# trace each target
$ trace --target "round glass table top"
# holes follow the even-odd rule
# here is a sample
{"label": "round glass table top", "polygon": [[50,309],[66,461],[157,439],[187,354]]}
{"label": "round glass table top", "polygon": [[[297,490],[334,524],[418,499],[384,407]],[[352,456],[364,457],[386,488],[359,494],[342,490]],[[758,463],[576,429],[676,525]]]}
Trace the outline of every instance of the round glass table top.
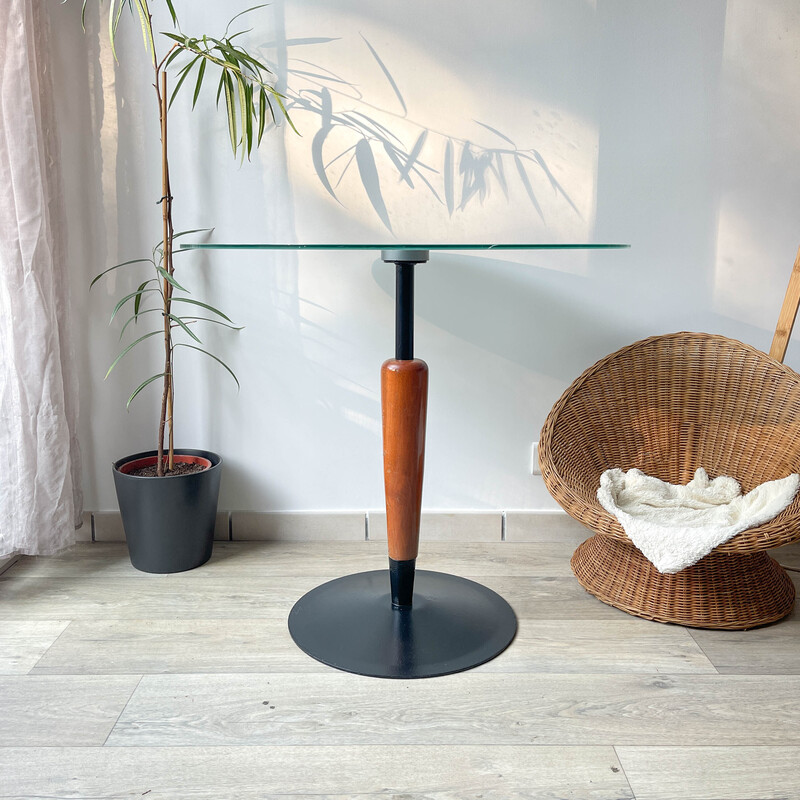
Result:
{"label": "round glass table top", "polygon": [[526,250],[565,250],[588,249],[596,250],[629,248],[630,244],[588,243],[497,243],[493,244],[443,243],[436,244],[420,243],[389,243],[371,244],[351,243],[347,244],[331,243],[298,244],[274,243],[181,243],[181,249],[273,250],[381,250],[398,251],[403,250],[418,251],[444,250],[459,251]]}

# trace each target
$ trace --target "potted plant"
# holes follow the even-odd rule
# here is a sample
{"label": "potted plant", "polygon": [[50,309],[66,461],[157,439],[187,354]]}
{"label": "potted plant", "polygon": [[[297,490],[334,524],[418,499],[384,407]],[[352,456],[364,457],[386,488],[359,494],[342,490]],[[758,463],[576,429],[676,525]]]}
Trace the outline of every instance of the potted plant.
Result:
{"label": "potted plant", "polygon": [[[220,39],[204,34],[190,36],[182,31],[172,0],[163,0],[172,22],[172,30],[155,35],[151,10],[154,0],[109,0],[109,40],[116,60],[116,33],[125,7],[139,18],[145,47],[151,59],[160,125],[162,181],[160,200],[162,237],[149,257],[132,259],[113,266],[93,278],[92,285],[114,270],[138,268],[147,263],[152,273],[132,292],[125,293],[116,304],[110,319],[125,311],[130,313],[119,338],[142,322],[158,321],[154,329],[133,338],[112,363],[106,377],[133,348],[156,336],[163,344],[163,367],[138,385],[131,394],[127,406],[151,383],[161,382],[161,402],[155,450],[121,458],[112,467],[130,557],[134,567],[147,572],[162,573],[183,571],[204,564],[211,555],[222,459],[215,453],[175,448],[173,439],[174,359],[178,348],[190,348],[213,358],[238,382],[229,367],[203,347],[197,331],[199,325],[218,324],[236,328],[222,311],[192,297],[176,275],[174,242],[179,236],[199,231],[173,231],[173,193],[170,177],[168,145],[168,112],[173,100],[183,90],[191,89],[193,109],[203,87],[216,72],[216,102],[224,104],[233,155],[249,156],[254,145],[259,145],[269,120],[276,122],[274,104],[294,129],[280,95],[268,82],[272,72],[236,41],[243,31],[230,34],[232,22],[262,5],[234,15]],[[168,94],[168,73],[176,72],[174,86]]]}

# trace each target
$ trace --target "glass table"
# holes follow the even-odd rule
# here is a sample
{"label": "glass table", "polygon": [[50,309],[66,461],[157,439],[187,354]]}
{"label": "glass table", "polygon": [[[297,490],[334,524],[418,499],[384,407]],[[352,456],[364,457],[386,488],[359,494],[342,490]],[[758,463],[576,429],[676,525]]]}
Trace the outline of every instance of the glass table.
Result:
{"label": "glass table", "polygon": [[624,244],[214,244],[181,244],[182,249],[215,250],[327,250],[380,251],[382,261],[396,265],[395,355],[381,366],[384,477],[389,557],[388,570],[377,570],[347,575],[316,587],[297,601],[289,615],[289,630],[296,644],[311,657],[333,667],[358,674],[390,678],[420,678],[456,673],[489,661],[506,649],[516,635],[517,621],[513,609],[502,597],[480,584],[455,575],[416,569],[419,541],[427,408],[428,366],[414,355],[414,273],[416,265],[429,261],[430,251],[578,250],[627,248]]}

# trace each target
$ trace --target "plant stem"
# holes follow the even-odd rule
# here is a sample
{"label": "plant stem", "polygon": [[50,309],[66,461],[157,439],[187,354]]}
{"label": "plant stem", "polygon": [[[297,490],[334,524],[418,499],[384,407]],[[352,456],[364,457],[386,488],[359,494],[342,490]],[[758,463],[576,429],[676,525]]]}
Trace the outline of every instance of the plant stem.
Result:
{"label": "plant stem", "polygon": [[[164,377],[158,439],[158,457],[157,476],[164,476],[164,434],[169,421],[168,471],[172,471],[174,464],[174,454],[172,426],[172,342],[170,322],[172,287],[168,280],[163,278],[164,339],[165,355]],[[171,200],[167,144],[167,115],[168,105],[166,72],[162,71],[159,76],[157,67],[156,78],[156,92],[158,97],[161,126],[162,161],[162,229],[163,267],[170,276],[173,272],[172,255],[172,232]]]}

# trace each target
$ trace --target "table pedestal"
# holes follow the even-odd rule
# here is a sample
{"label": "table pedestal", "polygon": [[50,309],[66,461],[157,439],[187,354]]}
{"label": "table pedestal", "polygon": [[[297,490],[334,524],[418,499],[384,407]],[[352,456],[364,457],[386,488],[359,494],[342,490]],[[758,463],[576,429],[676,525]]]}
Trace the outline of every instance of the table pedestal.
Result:
{"label": "table pedestal", "polygon": [[315,588],[296,603],[289,616],[289,630],[298,646],[313,658],[341,670],[378,677],[401,678],[431,677],[465,670],[492,659],[509,645],[518,629],[515,614],[505,599],[478,583],[452,575],[415,569],[418,550],[423,475],[428,376],[427,364],[413,356],[414,266],[428,260],[427,250],[383,250],[382,260],[396,264],[396,357],[384,363],[381,372],[385,479],[389,562],[389,570],[360,573],[339,578]]}
{"label": "table pedestal", "polygon": [[508,646],[516,633],[516,619],[508,603],[491,590],[473,581],[444,573],[417,570],[412,606],[397,608],[391,602],[388,570],[377,570],[341,577],[315,588],[298,601],[290,615],[290,630],[297,644],[309,655],[319,661],[342,670],[370,676],[392,678],[423,678],[463,671],[492,659]]}

